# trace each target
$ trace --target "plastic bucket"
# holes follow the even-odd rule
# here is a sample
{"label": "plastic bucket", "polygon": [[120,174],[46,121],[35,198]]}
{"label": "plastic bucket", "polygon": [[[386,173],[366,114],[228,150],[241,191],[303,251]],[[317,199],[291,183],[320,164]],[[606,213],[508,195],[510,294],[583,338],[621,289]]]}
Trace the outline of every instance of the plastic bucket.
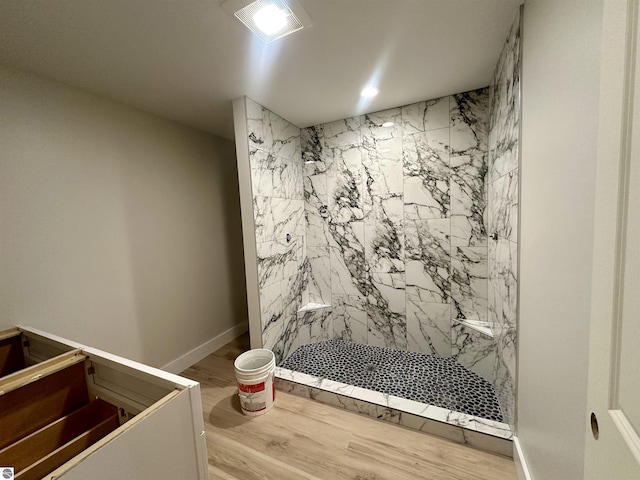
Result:
{"label": "plastic bucket", "polygon": [[267,412],[272,408],[275,401],[275,384],[274,380],[275,362],[275,357],[272,351],[265,349],[254,349],[244,353],[237,357],[234,363],[235,375],[237,380],[238,390],[242,412],[246,415],[253,416],[261,415]]}

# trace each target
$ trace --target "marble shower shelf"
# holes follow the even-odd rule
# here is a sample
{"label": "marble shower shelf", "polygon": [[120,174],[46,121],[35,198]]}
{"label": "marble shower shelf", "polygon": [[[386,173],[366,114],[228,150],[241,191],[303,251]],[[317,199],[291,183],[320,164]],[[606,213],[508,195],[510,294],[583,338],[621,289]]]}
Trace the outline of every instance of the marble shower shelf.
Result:
{"label": "marble shower shelf", "polygon": [[416,430],[441,437],[476,448],[512,458],[512,433],[508,424],[489,420],[402,398],[294,371],[280,367],[275,367],[276,387],[282,391],[318,401],[327,404]]}
{"label": "marble shower shelf", "polygon": [[481,321],[477,320],[459,319],[453,319],[453,321],[460,324],[468,327],[479,332],[487,337],[494,338],[494,335],[492,331],[488,322]]}
{"label": "marble shower shelf", "polygon": [[311,311],[320,310],[327,308],[331,308],[333,306],[326,304],[308,303],[298,310],[297,309],[297,313],[303,313]]}

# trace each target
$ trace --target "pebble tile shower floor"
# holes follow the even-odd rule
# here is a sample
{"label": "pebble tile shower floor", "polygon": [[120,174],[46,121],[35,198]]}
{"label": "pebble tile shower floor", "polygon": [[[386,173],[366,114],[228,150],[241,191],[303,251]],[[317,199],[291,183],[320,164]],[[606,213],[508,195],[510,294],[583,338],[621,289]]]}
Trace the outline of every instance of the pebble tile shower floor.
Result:
{"label": "pebble tile shower floor", "polygon": [[496,421],[503,422],[502,415],[493,386],[483,378],[459,364],[452,358],[414,352],[409,352],[337,340],[329,340],[299,347],[284,360],[280,366],[291,370],[412,400]]}

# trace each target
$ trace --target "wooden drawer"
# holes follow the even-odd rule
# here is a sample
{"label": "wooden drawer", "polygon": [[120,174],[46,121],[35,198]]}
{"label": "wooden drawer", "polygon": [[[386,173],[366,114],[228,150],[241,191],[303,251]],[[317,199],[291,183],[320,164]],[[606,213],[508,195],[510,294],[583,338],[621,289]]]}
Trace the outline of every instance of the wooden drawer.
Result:
{"label": "wooden drawer", "polygon": [[[13,466],[18,480],[92,478],[99,479],[122,478],[122,471],[138,472],[125,478],[164,478],[207,479],[206,443],[204,437],[199,385],[195,382],[32,329],[21,327],[0,333],[0,423],[0,466]],[[144,450],[128,463],[111,452],[128,450]],[[167,454],[157,458],[152,449],[139,447],[142,442]],[[164,435],[145,433],[151,426],[156,433],[166,427]],[[175,424],[179,418],[181,435],[175,435]],[[95,464],[101,466],[89,474],[86,469]],[[186,419],[190,423],[183,428]]]}

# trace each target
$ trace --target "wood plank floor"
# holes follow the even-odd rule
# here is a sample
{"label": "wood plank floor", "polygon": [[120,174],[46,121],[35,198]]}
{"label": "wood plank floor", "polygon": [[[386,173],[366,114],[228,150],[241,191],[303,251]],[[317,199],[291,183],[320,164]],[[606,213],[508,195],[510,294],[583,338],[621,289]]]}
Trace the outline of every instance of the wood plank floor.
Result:
{"label": "wood plank floor", "polygon": [[283,480],[306,479],[397,480],[412,479],[457,480],[518,480],[512,460],[472,449],[458,444],[281,392],[277,393],[276,404],[270,412],[258,417],[248,417],[241,414],[233,368],[233,360],[241,353],[249,348],[248,335],[240,337],[182,373],[185,377],[200,381],[208,447],[210,479],[266,479]]}

